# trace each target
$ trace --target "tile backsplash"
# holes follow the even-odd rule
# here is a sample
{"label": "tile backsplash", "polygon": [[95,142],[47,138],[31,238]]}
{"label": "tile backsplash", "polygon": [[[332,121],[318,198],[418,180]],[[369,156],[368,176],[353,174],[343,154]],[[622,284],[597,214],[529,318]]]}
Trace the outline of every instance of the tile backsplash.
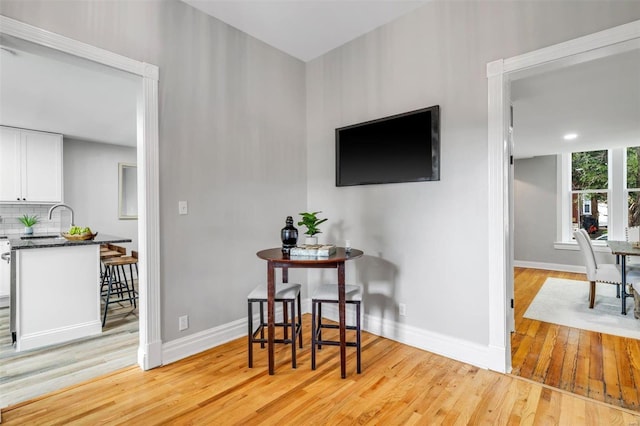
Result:
{"label": "tile backsplash", "polygon": [[70,224],[70,212],[66,209],[57,209],[53,214],[52,220],[48,220],[48,211],[52,205],[26,204],[22,205],[14,204],[0,204],[0,235],[7,236],[15,236],[24,234],[24,225],[17,219],[25,214],[38,216],[38,223],[33,226],[34,234],[51,233],[57,233],[61,232],[63,226],[66,231]]}

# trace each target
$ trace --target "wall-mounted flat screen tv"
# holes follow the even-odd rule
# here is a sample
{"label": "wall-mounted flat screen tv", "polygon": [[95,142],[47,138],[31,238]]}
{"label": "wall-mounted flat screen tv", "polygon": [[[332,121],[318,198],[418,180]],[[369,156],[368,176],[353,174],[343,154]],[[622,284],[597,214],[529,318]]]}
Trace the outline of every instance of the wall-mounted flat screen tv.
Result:
{"label": "wall-mounted flat screen tv", "polygon": [[440,158],[440,121],[439,105],[335,129],[336,141],[336,186],[343,186],[440,180],[439,162]]}

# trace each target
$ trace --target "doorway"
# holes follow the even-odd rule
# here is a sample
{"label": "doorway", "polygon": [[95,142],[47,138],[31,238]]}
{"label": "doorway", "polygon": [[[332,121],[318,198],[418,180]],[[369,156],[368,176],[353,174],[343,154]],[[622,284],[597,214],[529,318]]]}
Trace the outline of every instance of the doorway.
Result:
{"label": "doorway", "polygon": [[138,219],[139,277],[140,309],[139,342],[137,354],[138,365],[143,369],[150,369],[162,364],[160,325],[159,217],[158,102],[158,70],[156,66],[131,59],[9,18],[0,15],[0,33],[53,49],[68,54],[135,75],[139,77],[139,95],[136,108],[138,179]]}
{"label": "doorway", "polygon": [[610,55],[620,46],[626,43],[637,44],[640,40],[640,20],[624,25],[515,57],[492,62],[487,65],[489,110],[488,119],[489,176],[489,253],[493,254],[489,267],[490,307],[489,369],[507,373],[512,370],[510,336],[513,312],[511,306],[511,294],[513,294],[513,260],[512,249],[513,219],[510,213],[510,190],[512,183],[509,179],[512,148],[509,143],[510,103],[510,84],[513,79],[555,68],[593,59],[597,55]]}

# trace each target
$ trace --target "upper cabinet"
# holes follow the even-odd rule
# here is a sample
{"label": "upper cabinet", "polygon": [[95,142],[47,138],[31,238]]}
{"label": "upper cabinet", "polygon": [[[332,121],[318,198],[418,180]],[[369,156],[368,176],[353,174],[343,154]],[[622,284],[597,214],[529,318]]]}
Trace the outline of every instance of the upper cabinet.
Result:
{"label": "upper cabinet", "polygon": [[62,135],[36,131],[0,126],[0,203],[41,203],[45,204],[63,202],[63,178]]}

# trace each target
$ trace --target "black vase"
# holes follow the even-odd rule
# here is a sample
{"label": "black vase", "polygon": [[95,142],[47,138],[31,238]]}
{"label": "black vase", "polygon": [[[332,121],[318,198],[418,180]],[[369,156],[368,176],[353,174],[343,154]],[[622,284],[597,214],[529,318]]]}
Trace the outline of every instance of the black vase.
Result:
{"label": "black vase", "polygon": [[286,226],[281,230],[282,250],[283,254],[289,254],[291,248],[296,246],[298,237],[298,231],[293,225],[293,220],[291,216],[287,216],[286,221]]}

